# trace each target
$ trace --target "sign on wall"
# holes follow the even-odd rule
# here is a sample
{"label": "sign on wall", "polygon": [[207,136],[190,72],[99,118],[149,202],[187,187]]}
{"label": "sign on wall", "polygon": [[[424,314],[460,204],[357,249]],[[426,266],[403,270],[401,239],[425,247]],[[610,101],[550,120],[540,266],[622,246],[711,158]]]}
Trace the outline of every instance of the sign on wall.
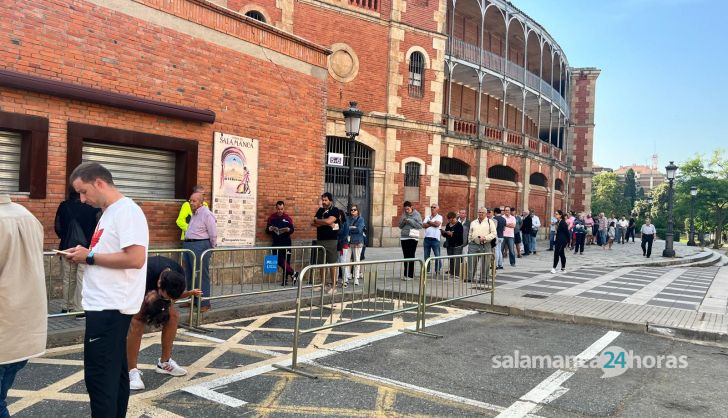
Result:
{"label": "sign on wall", "polygon": [[259,140],[215,132],[214,137],[213,178],[213,212],[217,220],[218,236],[218,245],[223,246],[251,246],[255,245],[258,164]]}
{"label": "sign on wall", "polygon": [[344,164],[344,155],[340,153],[335,153],[329,152],[328,155],[327,165],[338,166],[343,166]]}

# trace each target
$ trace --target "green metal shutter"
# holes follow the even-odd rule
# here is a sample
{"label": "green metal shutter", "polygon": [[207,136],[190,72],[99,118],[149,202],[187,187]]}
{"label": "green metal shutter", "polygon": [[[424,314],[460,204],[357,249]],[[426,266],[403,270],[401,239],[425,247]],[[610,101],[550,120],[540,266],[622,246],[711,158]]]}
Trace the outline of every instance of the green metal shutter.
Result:
{"label": "green metal shutter", "polygon": [[102,144],[90,142],[83,142],[82,161],[87,161],[100,163],[109,170],[118,189],[125,195],[129,197],[147,199],[175,199],[175,168],[176,156],[173,152],[142,148]]}
{"label": "green metal shutter", "polygon": [[21,143],[22,138],[20,133],[5,131],[0,130],[0,192],[19,192],[19,187],[20,165]]}

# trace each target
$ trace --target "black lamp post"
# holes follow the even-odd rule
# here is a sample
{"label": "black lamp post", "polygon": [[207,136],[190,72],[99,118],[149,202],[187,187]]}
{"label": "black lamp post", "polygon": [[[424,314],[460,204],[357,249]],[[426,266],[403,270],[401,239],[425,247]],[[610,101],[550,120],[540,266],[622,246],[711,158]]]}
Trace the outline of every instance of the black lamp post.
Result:
{"label": "black lamp post", "polygon": [[691,202],[690,227],[689,225],[689,238],[687,244],[689,246],[694,246],[696,245],[694,240],[695,232],[694,220],[695,200],[695,196],[697,195],[698,191],[696,186],[691,186],[690,190]]}
{"label": "black lamp post", "polygon": [[347,210],[350,211],[353,204],[354,168],[354,146],[355,138],[359,135],[362,113],[357,107],[357,103],[351,100],[349,108],[343,111],[343,114],[345,122],[345,131],[350,140],[348,145],[349,163],[349,178],[347,204]]}
{"label": "black lamp post", "polygon": [[671,258],[675,256],[675,252],[673,248],[673,182],[675,178],[678,167],[674,163],[672,160],[666,168],[666,175],[669,183],[668,192],[668,215],[667,234],[665,238],[665,248],[663,251],[663,257],[669,257]]}

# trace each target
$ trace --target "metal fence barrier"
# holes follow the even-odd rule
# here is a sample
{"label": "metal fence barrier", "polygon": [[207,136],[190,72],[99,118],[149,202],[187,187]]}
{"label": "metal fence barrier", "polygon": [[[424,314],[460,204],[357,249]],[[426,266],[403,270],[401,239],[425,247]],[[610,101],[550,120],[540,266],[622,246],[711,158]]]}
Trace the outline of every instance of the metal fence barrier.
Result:
{"label": "metal fence barrier", "polygon": [[[312,260],[320,259],[325,261],[325,249],[321,246],[311,245],[305,246],[273,247],[274,246],[263,247],[214,248],[206,250],[201,254],[195,276],[197,278],[196,285],[201,288],[204,269],[208,270],[210,288],[209,293],[201,297],[199,301],[195,306],[197,321],[199,325],[200,308],[203,302],[260,294],[291,291],[295,289],[295,282],[286,279],[286,271],[278,264],[279,260],[285,260],[295,272],[299,272],[310,264]],[[276,258],[276,273],[265,273],[265,266],[266,256],[272,256]]]}
{"label": "metal fence barrier", "polygon": [[[298,286],[296,300],[296,315],[293,341],[292,368],[277,366],[293,372],[308,375],[297,370],[299,343],[302,335],[320,332],[332,328],[417,310],[419,298],[416,291],[420,288],[419,274],[413,274],[417,270],[422,271],[424,264],[422,259],[395,259],[389,260],[310,265],[301,270],[301,282]],[[303,282],[311,283],[305,295]],[[337,289],[337,282],[343,283],[341,287]],[[333,279],[344,274],[338,281]]]}
{"label": "metal fence barrier", "polygon": [[496,269],[494,253],[475,253],[470,254],[430,257],[425,261],[420,282],[420,309],[416,329],[417,333],[425,333],[425,327],[426,307],[449,303],[454,301],[490,293],[491,297],[490,305],[493,305],[496,285]]}
{"label": "metal fence barrier", "polygon": [[[80,285],[79,291],[83,284],[83,272],[86,267],[85,263],[74,267],[60,259],[64,256],[51,252],[44,252],[44,265],[49,318],[53,318],[73,316],[78,316],[84,313],[81,306],[76,306],[77,310],[66,312],[60,312],[69,299],[73,299],[74,295],[70,294]],[[147,251],[148,257],[159,255],[167,257],[175,261],[185,268],[183,260],[185,252],[191,254],[193,262],[193,272],[197,266],[192,250],[182,249],[159,249]],[[189,325],[192,326],[193,316],[190,309],[189,320]],[[177,304],[184,303],[190,299],[177,300]],[[195,281],[193,274],[193,286]]]}

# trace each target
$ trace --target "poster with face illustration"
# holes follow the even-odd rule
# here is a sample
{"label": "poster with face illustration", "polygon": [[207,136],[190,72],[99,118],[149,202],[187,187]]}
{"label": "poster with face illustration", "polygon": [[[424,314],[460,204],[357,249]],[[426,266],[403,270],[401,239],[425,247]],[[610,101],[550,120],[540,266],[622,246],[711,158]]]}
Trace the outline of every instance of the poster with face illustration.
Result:
{"label": "poster with face illustration", "polygon": [[253,246],[255,241],[258,165],[259,140],[218,132],[214,132],[214,140],[212,208],[217,221],[218,235],[218,245],[223,246]]}

